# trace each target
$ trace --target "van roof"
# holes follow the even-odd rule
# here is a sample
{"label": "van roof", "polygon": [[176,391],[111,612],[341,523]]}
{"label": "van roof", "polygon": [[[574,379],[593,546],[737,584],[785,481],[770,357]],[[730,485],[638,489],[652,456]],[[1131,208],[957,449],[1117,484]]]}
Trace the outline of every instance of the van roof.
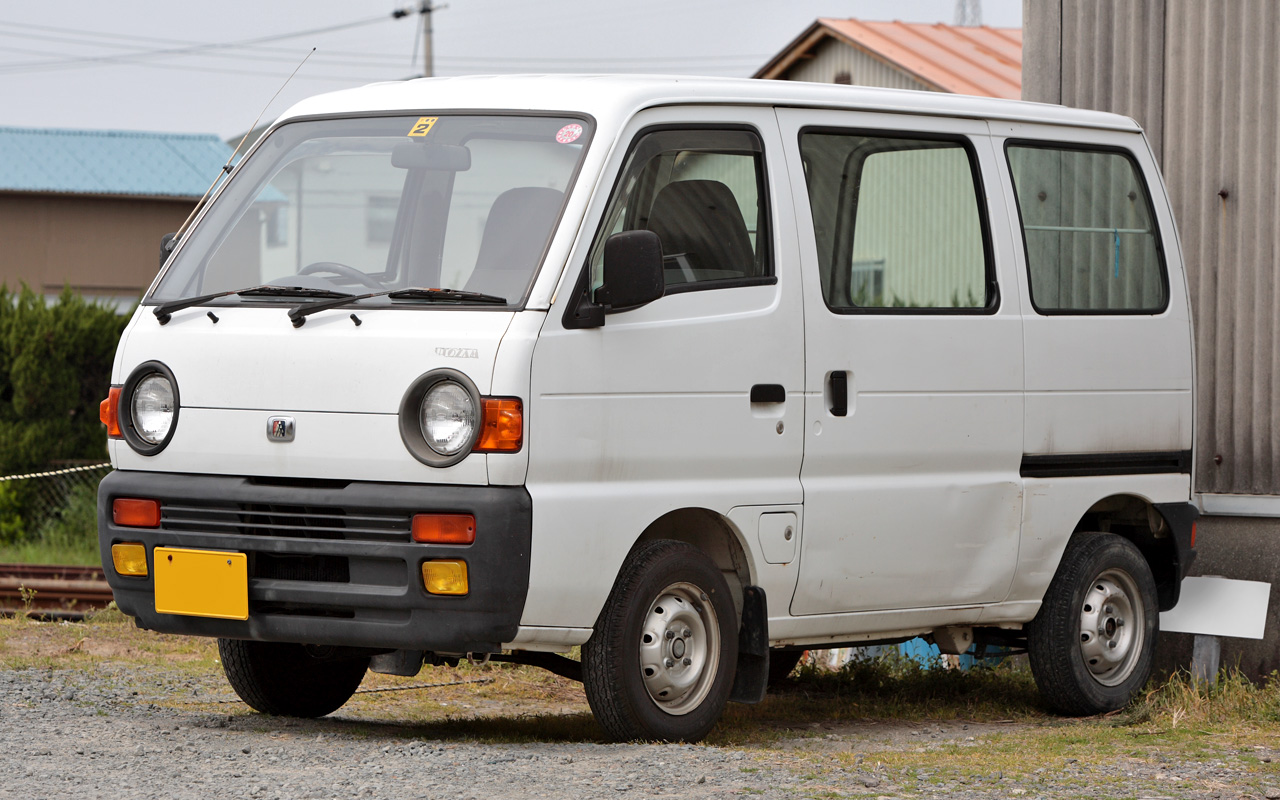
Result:
{"label": "van roof", "polygon": [[1141,129],[1132,119],[1119,115],[1046,104],[943,93],[792,81],[655,75],[498,75],[419,79],[379,83],[315,96],[297,103],[279,118],[369,112],[405,111],[409,113],[451,110],[488,109],[583,112],[599,119],[625,117],[645,107],[694,103],[835,108],[1055,124],[1132,131]]}

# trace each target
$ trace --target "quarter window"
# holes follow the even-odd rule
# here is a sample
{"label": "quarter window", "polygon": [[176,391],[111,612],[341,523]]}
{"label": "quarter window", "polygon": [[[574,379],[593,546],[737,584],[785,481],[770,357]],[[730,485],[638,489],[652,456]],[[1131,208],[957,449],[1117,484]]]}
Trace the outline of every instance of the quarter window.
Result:
{"label": "quarter window", "polygon": [[1147,190],[1133,159],[1122,152],[1022,143],[1008,145],[1007,155],[1016,191],[1026,251],[1032,302],[1037,311],[1047,314],[1158,313],[1166,308],[1168,292],[1156,225]]}
{"label": "quarter window", "polygon": [[632,230],[649,230],[658,234],[662,244],[666,293],[772,281],[762,149],[758,136],[747,130],[660,130],[641,135],[634,144],[589,257],[593,291],[602,281],[604,243],[611,234]]}
{"label": "quarter window", "polygon": [[803,132],[800,143],[814,224],[823,297],[832,310],[843,313],[880,310],[984,310],[994,306],[995,301],[973,160],[963,141],[876,136],[852,132]]}

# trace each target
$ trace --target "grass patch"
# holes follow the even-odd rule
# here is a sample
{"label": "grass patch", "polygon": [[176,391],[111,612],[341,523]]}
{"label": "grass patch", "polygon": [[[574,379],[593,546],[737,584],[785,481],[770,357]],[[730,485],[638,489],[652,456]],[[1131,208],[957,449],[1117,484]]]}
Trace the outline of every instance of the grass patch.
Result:
{"label": "grass patch", "polygon": [[66,564],[87,566],[100,564],[97,533],[96,485],[85,485],[75,487],[69,492],[63,506],[41,524],[31,536],[0,543],[0,562],[34,564]]}

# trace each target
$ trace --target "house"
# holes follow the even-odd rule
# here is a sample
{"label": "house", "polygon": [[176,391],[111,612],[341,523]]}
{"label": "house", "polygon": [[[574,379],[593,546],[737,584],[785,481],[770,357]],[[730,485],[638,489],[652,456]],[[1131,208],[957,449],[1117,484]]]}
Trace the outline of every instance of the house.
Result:
{"label": "house", "polygon": [[215,135],[96,130],[41,129],[0,127],[0,274],[0,283],[14,290],[23,283],[51,297],[68,285],[89,298],[126,310],[141,296],[157,272],[161,236],[179,228],[231,155],[231,149]]}
{"label": "house", "polygon": [[820,18],[755,73],[754,78],[850,84],[1018,99],[1021,95],[1022,30],[1015,28],[969,27],[949,25]]}

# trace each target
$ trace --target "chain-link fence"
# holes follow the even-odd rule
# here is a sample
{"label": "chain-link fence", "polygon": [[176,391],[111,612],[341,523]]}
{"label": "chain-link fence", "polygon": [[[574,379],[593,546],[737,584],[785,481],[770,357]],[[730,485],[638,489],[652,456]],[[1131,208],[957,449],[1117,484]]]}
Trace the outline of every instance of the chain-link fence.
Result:
{"label": "chain-link fence", "polygon": [[65,509],[77,498],[83,500],[92,495],[96,495],[97,486],[111,468],[109,463],[62,462],[45,471],[16,475],[0,476],[0,497],[12,497],[20,508],[21,524],[28,534],[38,531],[47,523],[63,514]]}

